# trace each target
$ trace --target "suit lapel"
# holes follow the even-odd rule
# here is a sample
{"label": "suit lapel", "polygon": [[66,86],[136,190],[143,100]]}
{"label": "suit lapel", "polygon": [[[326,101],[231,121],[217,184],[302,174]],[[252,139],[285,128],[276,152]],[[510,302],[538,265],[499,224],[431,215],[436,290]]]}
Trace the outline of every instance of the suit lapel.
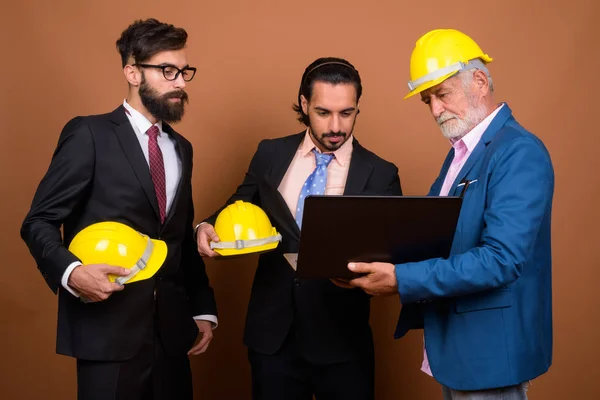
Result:
{"label": "suit lapel", "polygon": [[191,156],[185,149],[181,135],[174,131],[171,126],[164,122],[163,123],[163,131],[169,135],[174,141],[176,150],[181,163],[181,174],[171,206],[167,214],[163,227],[167,225],[173,214],[178,204],[183,183],[191,181]]}
{"label": "suit lapel", "polygon": [[450,194],[448,195],[455,196],[458,189],[458,184],[463,180],[473,167],[477,163],[484,153],[486,145],[482,140],[480,140],[466,162],[461,169],[457,175],[454,182],[452,184]]}
{"label": "suit lapel", "polygon": [[116,124],[115,129],[115,133],[127,158],[145,193],[158,219],[160,217],[157,200],[148,164],[145,158],[138,139],[127,117],[123,106],[120,106],[110,114],[110,120]]}
{"label": "suit lapel", "polygon": [[441,190],[445,177],[447,174],[453,158],[454,156],[454,150],[455,149],[451,148],[445,160],[438,177],[430,189],[428,196],[438,196]]}
{"label": "suit lapel", "polygon": [[513,114],[507,104],[504,104],[503,108],[499,111],[483,134],[480,140],[457,176],[451,187],[452,189],[449,195],[456,195],[458,189],[457,185],[461,182],[484,155],[486,147],[505,124],[509,117]]}
{"label": "suit lapel", "polygon": [[305,132],[288,137],[283,144],[283,148],[278,150],[274,156],[270,165],[270,168],[267,172],[266,177],[268,184],[275,188],[278,188],[294,157],[304,137]]}
{"label": "suit lapel", "polygon": [[300,235],[300,231],[292,214],[278,189],[302,141],[305,136],[305,131],[287,138],[283,143],[283,147],[275,152],[270,167],[263,178],[273,195],[267,199],[263,199],[263,202],[267,201],[271,202],[268,207],[263,204],[265,208],[270,210],[271,215],[275,219],[282,230],[286,230],[288,234],[297,241],[299,241]]}
{"label": "suit lapel", "polygon": [[350,162],[346,183],[343,195],[357,195],[362,193],[371,174],[374,167],[366,160],[365,154],[365,150],[358,142],[355,137],[352,144],[353,145],[352,156]]}

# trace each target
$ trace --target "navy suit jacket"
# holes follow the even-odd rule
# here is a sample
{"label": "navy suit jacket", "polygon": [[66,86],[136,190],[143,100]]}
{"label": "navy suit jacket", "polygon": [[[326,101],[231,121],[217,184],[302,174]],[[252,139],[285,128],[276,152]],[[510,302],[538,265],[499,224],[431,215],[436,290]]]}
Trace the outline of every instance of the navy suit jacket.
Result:
{"label": "navy suit jacket", "polygon": [[[433,375],[442,384],[457,390],[478,390],[513,385],[535,378],[548,370],[552,359],[551,224],[551,212],[554,187],[554,173],[550,157],[542,142],[516,122],[508,105],[504,105],[487,129],[453,184],[448,195],[460,195],[462,187],[457,186],[466,180],[472,181],[465,193],[450,258],[395,265],[399,294],[403,306],[395,334],[396,338],[402,337],[409,329],[424,328],[426,350]],[[451,149],[438,176],[428,195],[438,196],[454,154]]]}

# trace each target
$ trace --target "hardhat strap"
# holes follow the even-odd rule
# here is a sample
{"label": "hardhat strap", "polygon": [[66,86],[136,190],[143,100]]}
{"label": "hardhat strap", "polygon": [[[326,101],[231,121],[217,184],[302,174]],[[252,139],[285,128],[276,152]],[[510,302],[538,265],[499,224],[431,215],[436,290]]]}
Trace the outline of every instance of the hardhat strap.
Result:
{"label": "hardhat strap", "polygon": [[278,234],[277,235],[259,239],[243,240],[238,240],[231,242],[213,242],[211,241],[210,245],[211,249],[234,249],[239,250],[247,248],[260,246],[268,244],[282,240],[282,235]]}
{"label": "hardhat strap", "polygon": [[464,70],[473,69],[477,69],[482,70],[489,76],[490,75],[488,70],[480,59],[476,57],[476,59],[471,60],[467,63],[459,62],[434,71],[408,83],[409,90],[414,90],[423,84],[440,78],[444,76],[455,72],[457,73]]}
{"label": "hardhat strap", "polygon": [[147,235],[145,237],[147,241],[145,250],[140,259],[138,259],[136,263],[130,270],[129,275],[116,278],[116,283],[123,285],[132,278],[139,272],[144,269],[147,265],[149,259],[152,254],[154,248],[154,244]]}

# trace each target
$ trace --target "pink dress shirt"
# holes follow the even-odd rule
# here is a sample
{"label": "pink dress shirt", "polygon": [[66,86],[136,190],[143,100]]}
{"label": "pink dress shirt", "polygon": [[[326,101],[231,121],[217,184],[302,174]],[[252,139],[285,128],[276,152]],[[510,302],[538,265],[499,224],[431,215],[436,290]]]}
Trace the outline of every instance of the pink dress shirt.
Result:
{"label": "pink dress shirt", "polygon": [[[306,180],[316,167],[315,155],[311,151],[316,147],[307,128],[306,134],[283,178],[278,189],[295,219],[299,195],[303,185]],[[327,178],[325,195],[342,195],[344,191],[353,147],[353,137],[351,136],[340,148],[333,152],[335,158],[332,160],[327,169]]]}

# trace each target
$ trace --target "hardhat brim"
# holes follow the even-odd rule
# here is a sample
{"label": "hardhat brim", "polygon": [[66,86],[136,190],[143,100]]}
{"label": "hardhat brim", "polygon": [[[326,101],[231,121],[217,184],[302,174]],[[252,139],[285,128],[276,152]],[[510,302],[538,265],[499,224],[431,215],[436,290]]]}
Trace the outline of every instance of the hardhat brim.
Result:
{"label": "hardhat brim", "polygon": [[439,78],[425,83],[416,88],[407,94],[404,98],[405,99],[409,98],[413,96],[431,88],[439,84],[456,74],[456,72],[455,72],[448,74]]}
{"label": "hardhat brim", "polygon": [[[431,88],[441,83],[462,71],[455,71],[457,72],[452,72],[444,75],[438,78],[424,83],[420,85],[416,88],[408,93],[403,99],[406,99]],[[493,58],[492,58],[486,54],[484,54],[478,57],[484,65],[489,63],[493,61]]]}
{"label": "hardhat brim", "polygon": [[279,245],[279,241],[278,241],[264,245],[253,247],[249,247],[241,249],[213,249],[219,255],[214,258],[232,258],[236,256],[239,256],[251,254],[260,254],[272,251]]}
{"label": "hardhat brim", "polygon": [[[128,284],[152,278],[161,267],[166,259],[167,254],[168,250],[167,246],[165,242],[161,240],[151,239],[154,246],[152,253],[147,263],[145,268],[141,270],[124,284]],[[114,275],[109,275],[109,281],[114,282],[117,277]]]}

